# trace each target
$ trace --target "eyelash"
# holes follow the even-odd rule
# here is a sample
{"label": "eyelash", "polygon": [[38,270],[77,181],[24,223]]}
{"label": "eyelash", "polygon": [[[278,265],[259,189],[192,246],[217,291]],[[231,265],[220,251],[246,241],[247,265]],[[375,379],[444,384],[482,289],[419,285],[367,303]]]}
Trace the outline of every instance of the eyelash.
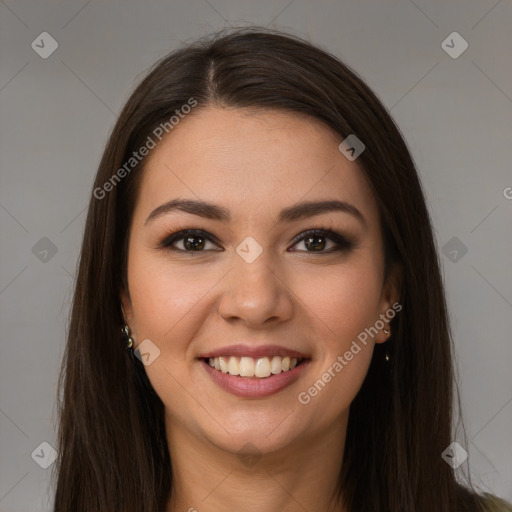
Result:
{"label": "eyelash", "polygon": [[[336,252],[347,252],[353,248],[355,244],[343,236],[329,229],[321,228],[316,228],[303,232],[292,240],[292,246],[303,241],[308,237],[322,237],[332,241],[336,244],[336,247],[326,250],[316,252],[314,251],[300,250],[291,252],[302,252],[310,254],[328,254]],[[194,236],[202,238],[213,243],[218,243],[215,237],[200,229],[184,229],[167,236],[161,243],[159,248],[190,254],[206,252],[208,250],[194,251],[189,251],[172,246],[175,242],[183,240],[188,236]]]}

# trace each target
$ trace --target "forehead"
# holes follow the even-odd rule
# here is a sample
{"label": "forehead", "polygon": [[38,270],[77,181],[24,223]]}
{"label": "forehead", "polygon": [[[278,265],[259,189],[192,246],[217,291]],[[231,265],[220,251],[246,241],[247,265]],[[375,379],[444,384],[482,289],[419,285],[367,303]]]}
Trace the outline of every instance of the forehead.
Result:
{"label": "forehead", "polygon": [[199,199],[220,204],[232,211],[233,220],[266,215],[273,217],[284,207],[302,201],[338,199],[352,202],[371,223],[378,220],[377,206],[366,177],[356,162],[347,160],[337,148],[343,138],[321,121],[303,115],[272,110],[208,107],[186,116],[148,156],[141,180],[136,212],[143,214],[163,203],[177,197]]}

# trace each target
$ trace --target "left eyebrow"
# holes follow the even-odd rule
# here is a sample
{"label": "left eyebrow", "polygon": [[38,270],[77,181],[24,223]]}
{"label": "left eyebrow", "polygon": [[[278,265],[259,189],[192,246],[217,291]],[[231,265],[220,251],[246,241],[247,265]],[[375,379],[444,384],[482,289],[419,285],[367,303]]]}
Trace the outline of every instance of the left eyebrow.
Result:
{"label": "left eyebrow", "polygon": [[[231,216],[230,211],[216,204],[205,202],[201,200],[183,199],[174,199],[161,205],[151,212],[145,221],[145,225],[157,218],[166,214],[177,210],[210,219],[225,222],[230,222]],[[292,222],[303,218],[310,217],[333,211],[340,211],[351,215],[358,219],[365,226],[367,225],[364,217],[360,211],[353,205],[344,201],[334,200],[325,200],[327,201],[305,202],[290,206],[281,211],[278,218],[278,222]]]}
{"label": "left eyebrow", "polygon": [[279,222],[291,222],[303,218],[322,214],[328,212],[335,211],[339,211],[350,214],[356,218],[366,227],[366,221],[362,213],[353,205],[344,201],[334,200],[326,200],[328,201],[310,202],[305,202],[283,209],[279,215]]}

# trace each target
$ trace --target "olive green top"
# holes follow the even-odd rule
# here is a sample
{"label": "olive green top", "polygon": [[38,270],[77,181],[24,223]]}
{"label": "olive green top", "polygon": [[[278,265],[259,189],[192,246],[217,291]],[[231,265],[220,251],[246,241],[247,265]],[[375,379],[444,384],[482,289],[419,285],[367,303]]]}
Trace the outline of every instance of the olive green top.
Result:
{"label": "olive green top", "polygon": [[486,498],[485,503],[485,512],[512,512],[512,504],[509,503],[497,497],[487,493],[484,493]]}

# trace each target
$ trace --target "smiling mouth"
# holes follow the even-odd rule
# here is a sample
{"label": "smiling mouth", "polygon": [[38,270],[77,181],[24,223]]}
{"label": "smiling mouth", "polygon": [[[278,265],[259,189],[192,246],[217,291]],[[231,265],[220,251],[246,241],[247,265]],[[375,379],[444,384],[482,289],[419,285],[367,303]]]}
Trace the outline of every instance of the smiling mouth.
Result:
{"label": "smiling mouth", "polygon": [[301,365],[305,360],[304,358],[272,356],[274,357],[263,357],[257,358],[241,356],[243,357],[232,356],[222,357],[204,358],[205,363],[216,370],[233,376],[263,379],[282,373],[288,372]]}

